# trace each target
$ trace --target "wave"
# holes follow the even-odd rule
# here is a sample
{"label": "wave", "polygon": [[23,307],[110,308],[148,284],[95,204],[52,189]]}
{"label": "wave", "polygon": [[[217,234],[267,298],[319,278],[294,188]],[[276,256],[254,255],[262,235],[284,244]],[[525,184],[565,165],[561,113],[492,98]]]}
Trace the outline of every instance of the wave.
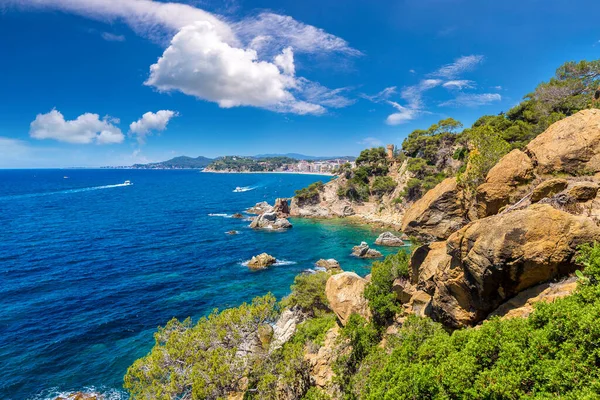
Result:
{"label": "wave", "polygon": [[[282,260],[277,259],[276,262],[271,266],[279,266],[294,265],[298,263],[294,261]],[[247,267],[250,261],[251,260],[246,260],[248,261],[241,262],[240,265],[245,266]]]}
{"label": "wave", "polygon": [[60,398],[67,400],[75,400],[79,394],[83,394],[91,396],[96,396],[100,399],[107,400],[124,400],[129,399],[129,396],[123,391],[115,389],[101,388],[97,388],[93,387],[86,387],[79,391],[60,391],[56,388],[45,390],[41,393],[29,399],[30,400],[53,400]]}
{"label": "wave", "polygon": [[131,186],[131,184],[125,183],[108,185],[99,186],[82,188],[62,190],[63,191],[45,192],[33,193],[25,194],[4,196],[0,196],[0,200],[7,200],[38,197],[53,195],[66,194],[85,192],[105,189],[116,188],[120,187]]}
{"label": "wave", "polygon": [[208,216],[212,217],[216,217],[231,218],[232,216],[232,214],[222,213],[209,213]]}

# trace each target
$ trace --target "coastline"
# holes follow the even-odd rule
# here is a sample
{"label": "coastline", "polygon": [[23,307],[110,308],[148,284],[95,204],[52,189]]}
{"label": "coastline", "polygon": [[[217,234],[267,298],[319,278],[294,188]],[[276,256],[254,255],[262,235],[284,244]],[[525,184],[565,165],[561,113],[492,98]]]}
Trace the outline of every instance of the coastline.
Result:
{"label": "coastline", "polygon": [[216,171],[210,170],[212,171],[201,170],[202,173],[228,174],[285,174],[306,175],[327,176],[332,176],[330,177],[337,176],[331,173],[329,173],[306,172],[286,171]]}

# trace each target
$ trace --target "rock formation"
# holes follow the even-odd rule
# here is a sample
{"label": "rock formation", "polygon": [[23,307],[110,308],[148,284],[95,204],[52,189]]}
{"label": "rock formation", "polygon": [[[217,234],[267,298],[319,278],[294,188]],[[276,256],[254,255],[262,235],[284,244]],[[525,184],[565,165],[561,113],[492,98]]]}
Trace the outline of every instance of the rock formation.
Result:
{"label": "rock formation", "polygon": [[278,216],[279,217],[284,218],[288,216],[289,216],[290,212],[289,203],[288,204],[288,199],[282,198],[277,198],[273,207],[273,212],[275,212]]}
{"label": "rock formation", "polygon": [[363,294],[367,281],[353,272],[341,272],[343,273],[333,275],[327,280],[326,287],[326,295],[331,309],[336,314],[342,325],[346,324],[351,314],[356,313],[368,319],[371,315],[367,300],[364,298]]}
{"label": "rock formation", "polygon": [[406,233],[410,236],[415,236],[422,241],[429,242],[440,240],[444,240],[451,234],[459,229],[467,223],[466,211],[463,203],[462,194],[457,184],[456,178],[448,178],[426,193],[422,198],[417,201],[406,211],[402,224],[402,231]]}
{"label": "rock formation", "polygon": [[310,380],[313,385],[324,390],[335,398],[340,398],[334,394],[336,390],[333,384],[334,373],[333,368],[334,363],[344,352],[338,339],[340,334],[338,325],[327,331],[323,345],[315,352],[309,352],[305,353],[304,358],[310,365]]}
{"label": "rock formation", "polygon": [[234,213],[232,216],[232,218],[239,219],[243,219],[244,217],[244,215],[240,213]]}
{"label": "rock formation", "polygon": [[301,310],[296,308],[292,309],[285,309],[279,317],[273,327],[273,338],[271,344],[271,351],[280,348],[285,343],[290,340],[296,331],[297,326],[306,319],[306,315],[301,312]]}
{"label": "rock formation", "polygon": [[353,247],[352,250],[352,255],[356,257],[363,258],[378,258],[383,256],[382,253],[376,250],[370,248],[366,242],[361,242],[361,244]]}
{"label": "rock formation", "polygon": [[266,212],[272,212],[273,210],[273,206],[270,206],[267,202],[263,201],[263,202],[256,203],[256,205],[247,209],[246,212],[250,214],[258,214],[256,215],[262,214]]}
{"label": "rock formation", "polygon": [[538,202],[544,198],[551,197],[559,193],[565,189],[568,185],[568,181],[565,179],[551,179],[541,183],[535,187],[531,195],[531,202],[534,203]]}
{"label": "rock formation", "polygon": [[399,237],[390,232],[384,232],[376,239],[375,244],[383,246],[389,246],[393,247],[404,246],[405,244],[403,240]]}
{"label": "rock formation", "polygon": [[248,263],[248,267],[253,270],[258,270],[265,269],[270,266],[276,263],[276,258],[266,253],[261,254],[253,257]]}
{"label": "rock formation", "polygon": [[277,230],[288,229],[292,227],[292,225],[287,219],[283,218],[279,218],[275,212],[265,212],[254,219],[249,226],[254,229],[264,229]]}
{"label": "rock formation", "polygon": [[235,235],[239,234],[239,232],[235,230],[231,230],[227,232],[225,232],[229,235]]}
{"label": "rock formation", "polygon": [[328,272],[336,273],[338,272],[342,272],[342,270],[338,261],[334,259],[319,259],[315,264],[317,267],[325,269]]}

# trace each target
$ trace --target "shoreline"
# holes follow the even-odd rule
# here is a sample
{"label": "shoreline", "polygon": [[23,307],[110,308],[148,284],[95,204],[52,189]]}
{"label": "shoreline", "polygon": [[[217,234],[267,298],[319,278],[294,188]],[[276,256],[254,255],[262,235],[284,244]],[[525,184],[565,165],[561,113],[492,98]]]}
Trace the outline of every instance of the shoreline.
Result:
{"label": "shoreline", "polygon": [[203,170],[200,172],[204,173],[227,174],[290,174],[305,175],[328,176],[337,176],[331,173],[329,173],[306,172],[284,171],[211,171],[207,171]]}

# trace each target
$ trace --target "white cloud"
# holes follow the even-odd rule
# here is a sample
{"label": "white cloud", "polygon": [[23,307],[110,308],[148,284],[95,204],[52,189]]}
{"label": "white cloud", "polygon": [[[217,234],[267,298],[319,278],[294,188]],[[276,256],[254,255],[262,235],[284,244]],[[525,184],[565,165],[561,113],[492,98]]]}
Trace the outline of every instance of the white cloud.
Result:
{"label": "white cloud", "polygon": [[101,35],[104,40],[108,41],[112,41],[121,42],[125,41],[125,36],[123,35],[118,35],[107,32],[103,32]]}
{"label": "white cloud", "polygon": [[442,80],[436,79],[424,79],[416,85],[407,87],[402,90],[401,95],[402,98],[407,101],[407,105],[403,106],[396,102],[388,101],[388,104],[392,105],[398,111],[387,116],[386,123],[389,125],[397,125],[405,123],[416,118],[425,112],[422,98],[423,93],[436,87],[442,84]]}
{"label": "white cloud", "polygon": [[256,16],[248,18],[235,24],[234,29],[244,43],[249,43],[257,38],[261,38],[262,48],[265,52],[274,54],[279,52],[286,47],[292,47],[296,53],[338,53],[350,56],[361,56],[361,52],[350,47],[348,43],[343,39],[328,33],[322,29],[297,21],[291,17],[270,13],[262,13]]}
{"label": "white cloud", "polygon": [[383,143],[381,140],[374,137],[367,137],[358,142],[358,144],[365,145],[371,147],[378,147],[383,145]]}
{"label": "white cloud", "polygon": [[366,99],[372,102],[377,103],[388,99],[397,92],[397,87],[395,86],[391,86],[393,87],[389,87],[385,88],[381,91],[374,95],[371,95],[361,94],[361,97]]}
{"label": "white cloud", "polygon": [[297,85],[295,89],[299,96],[301,96],[303,100],[326,107],[335,108],[343,108],[351,105],[355,103],[355,100],[347,98],[343,94],[349,91],[351,88],[344,88],[330,89],[321,85],[318,83],[310,81],[304,78],[300,78],[296,80]]}
{"label": "white cloud", "polygon": [[399,125],[405,123],[418,117],[423,111],[415,108],[409,108],[402,106],[396,102],[391,101],[388,103],[398,110],[397,112],[389,115],[386,119],[386,123],[389,125]]}
{"label": "white cloud", "polygon": [[58,111],[54,109],[47,114],[38,114],[36,118],[30,125],[30,136],[36,139],[52,139],[63,142],[78,144],[87,144],[91,143],[102,144],[110,144],[123,142],[124,136],[119,128],[113,124],[120,122],[116,119],[113,119],[107,116],[100,120],[99,114],[86,113],[78,117],[74,120],[66,121],[63,115]]}
{"label": "white cloud", "polygon": [[445,89],[456,90],[470,89],[475,88],[476,85],[474,81],[468,80],[451,80],[446,82],[442,85]]}
{"label": "white cloud", "polygon": [[109,22],[116,20],[122,20],[130,26],[138,34],[162,41],[184,27],[198,21],[205,21],[212,24],[223,40],[233,44],[237,43],[236,37],[230,26],[220,18],[208,12],[186,4],[145,0],[11,0],[2,0],[5,5],[17,7],[23,9],[27,8],[57,10],[80,15],[89,18]]}
{"label": "white cloud", "polygon": [[490,104],[497,101],[501,101],[502,99],[501,95],[496,93],[470,94],[464,93],[460,93],[456,98],[439,104],[439,106],[444,107],[448,106],[453,107],[475,107]]}
{"label": "white cloud", "polygon": [[274,63],[282,69],[283,73],[293,76],[295,73],[294,57],[292,47],[288,47],[283,50],[281,54],[277,55],[274,59]]}
{"label": "white cloud", "polygon": [[454,63],[448,64],[443,66],[430,75],[444,78],[451,79],[455,78],[465,72],[471,71],[478,65],[484,61],[484,56],[480,55],[471,55],[467,56],[463,56],[457,59],[456,59]]}
{"label": "white cloud", "polygon": [[145,113],[139,120],[131,123],[130,128],[131,133],[137,135],[137,139],[140,144],[145,143],[145,137],[153,131],[163,131],[165,130],[170,119],[178,115],[178,113],[170,110],[161,110],[155,113],[150,112]]}

